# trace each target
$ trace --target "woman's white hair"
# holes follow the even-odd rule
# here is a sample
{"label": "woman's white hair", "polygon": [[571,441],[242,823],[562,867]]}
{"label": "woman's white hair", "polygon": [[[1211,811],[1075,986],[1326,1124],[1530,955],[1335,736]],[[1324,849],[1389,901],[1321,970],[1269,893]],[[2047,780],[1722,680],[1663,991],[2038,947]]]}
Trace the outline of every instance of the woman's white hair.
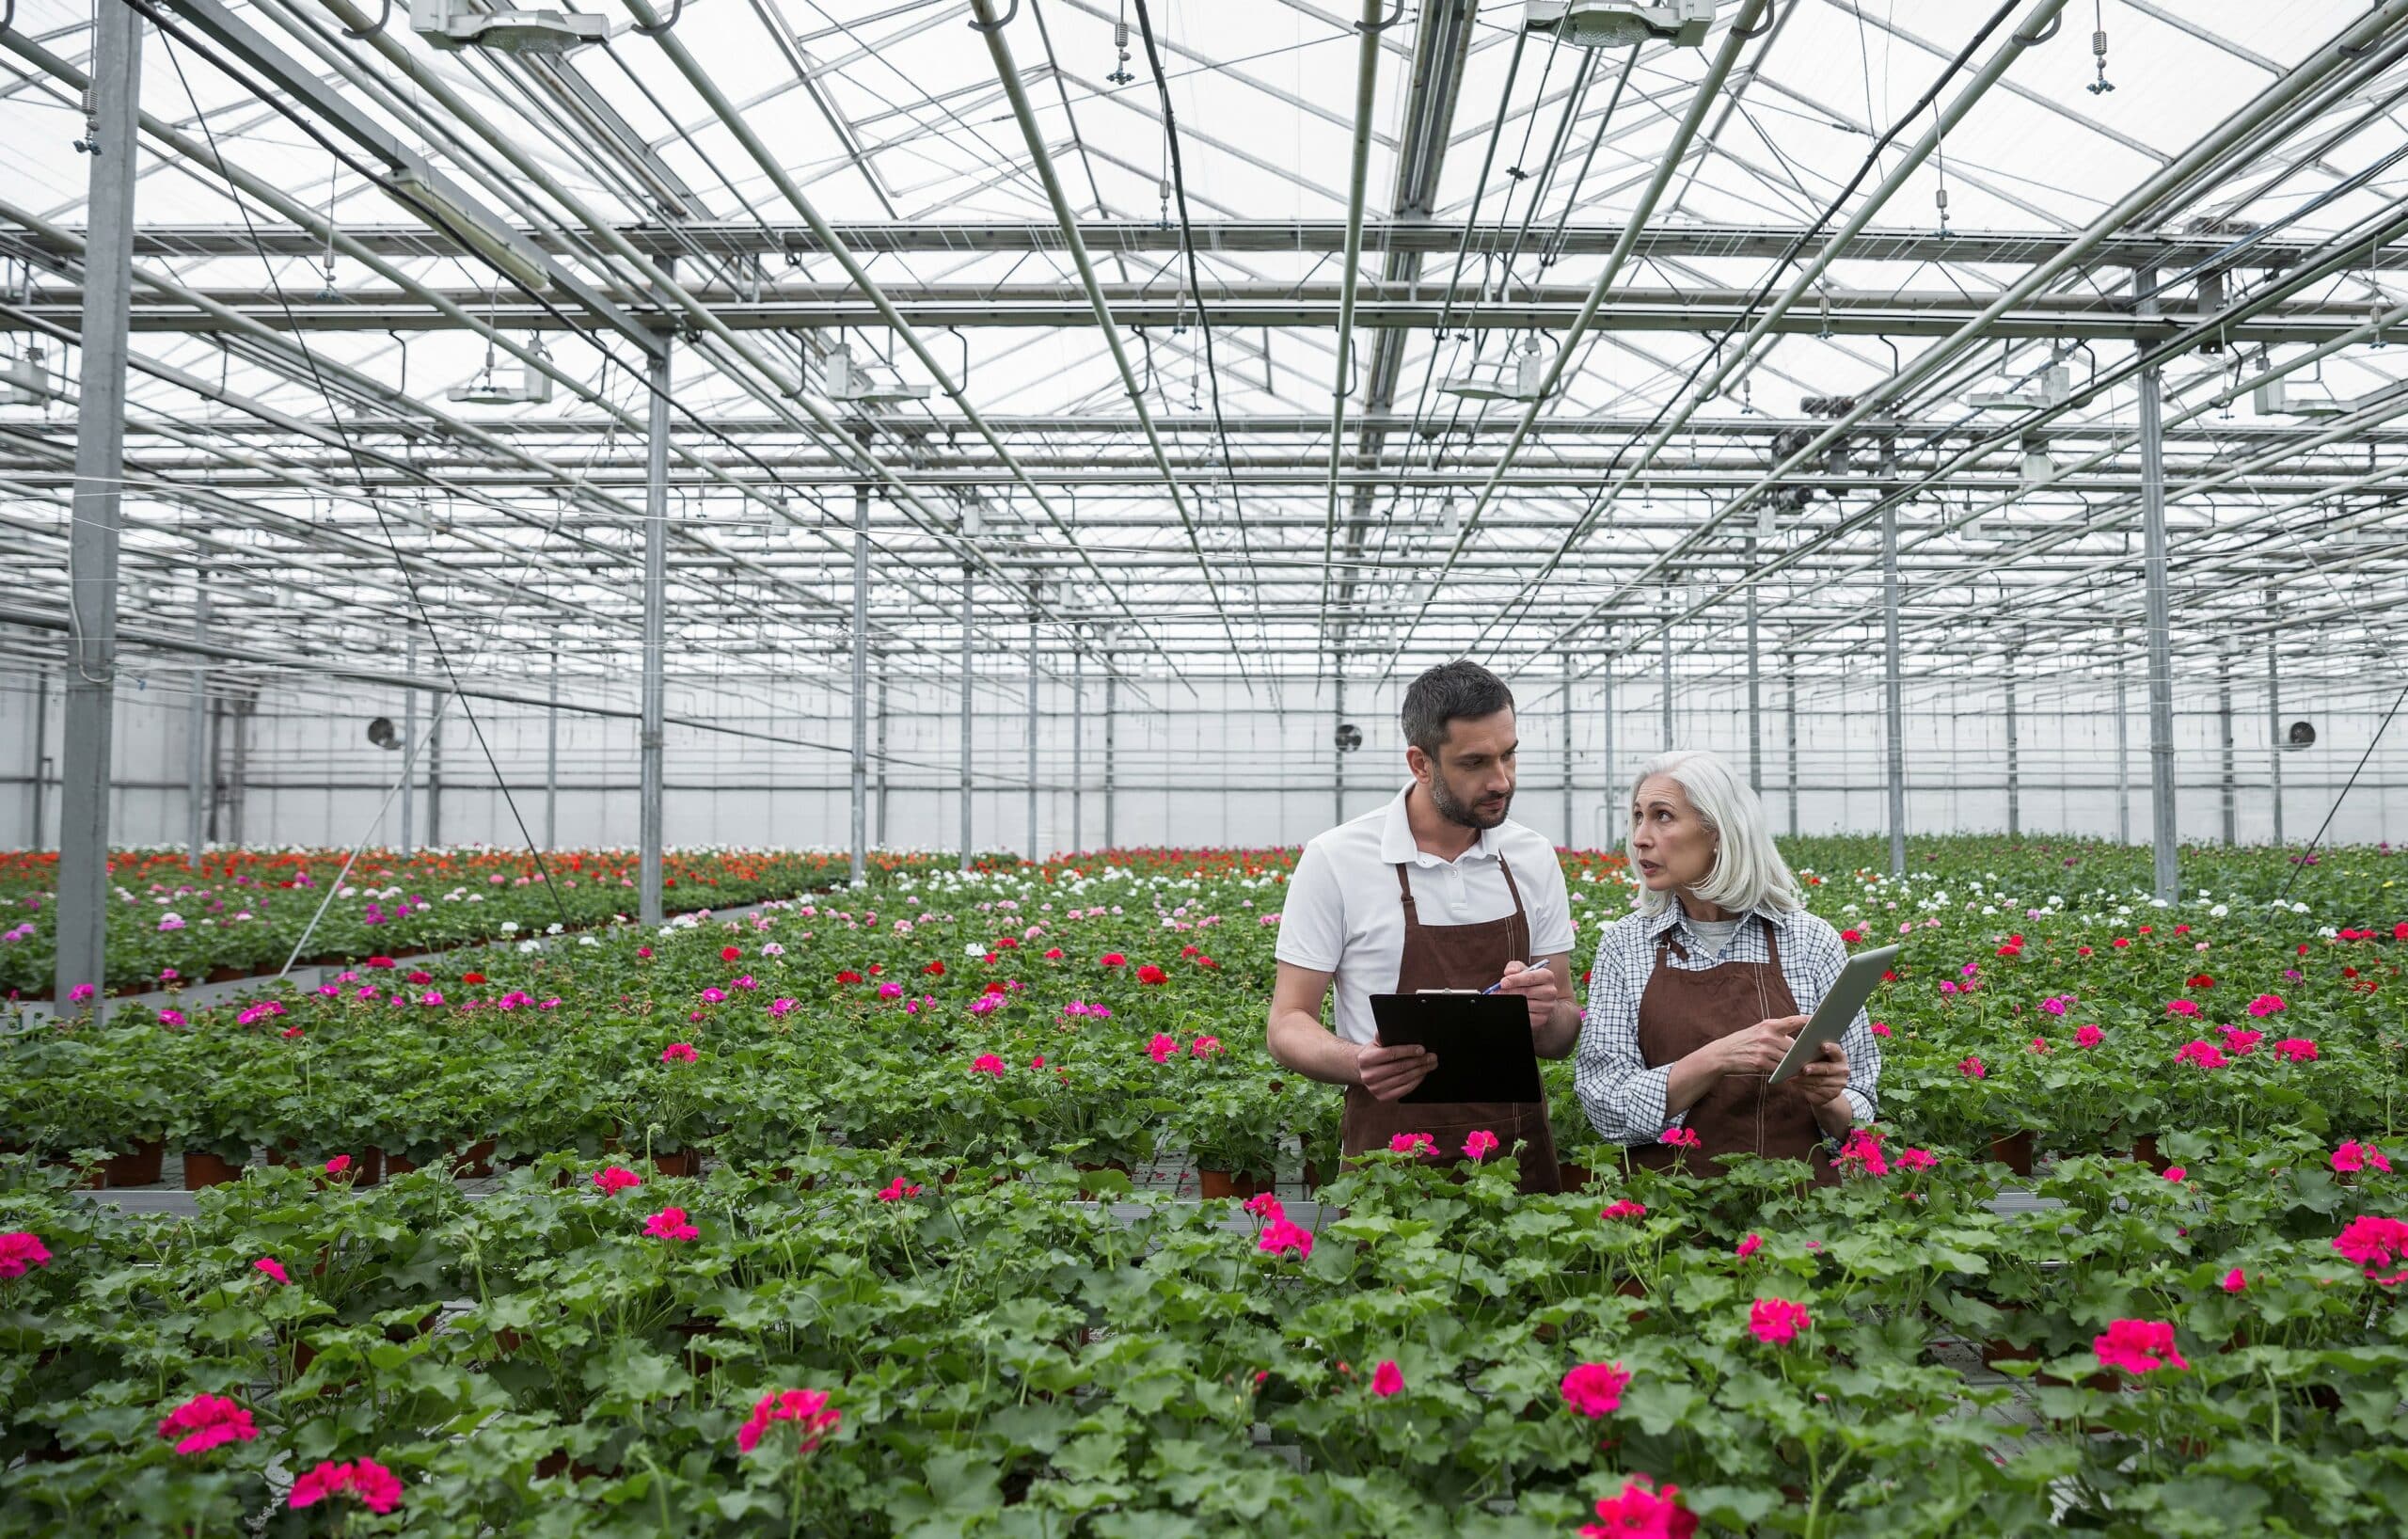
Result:
{"label": "woman's white hair", "polygon": [[[1725,760],[1706,751],[1677,750],[1656,756],[1640,767],[1628,804],[1635,809],[1640,786],[1658,775],[1678,783],[1704,825],[1718,835],[1715,860],[1704,880],[1692,888],[1695,896],[1736,915],[1756,908],[1771,912],[1795,910],[1802,906],[1798,881],[1774,844],[1760,798]],[[1639,911],[1651,916],[1663,912],[1673,893],[1641,889]]]}

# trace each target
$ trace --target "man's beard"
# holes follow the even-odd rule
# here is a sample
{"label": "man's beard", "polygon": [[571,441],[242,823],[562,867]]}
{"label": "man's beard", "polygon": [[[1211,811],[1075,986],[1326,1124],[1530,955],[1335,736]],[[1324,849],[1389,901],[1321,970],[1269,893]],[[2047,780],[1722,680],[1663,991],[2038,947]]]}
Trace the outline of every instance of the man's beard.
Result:
{"label": "man's beard", "polygon": [[1492,816],[1484,817],[1454,796],[1442,772],[1434,769],[1430,784],[1433,803],[1441,816],[1457,825],[1477,830],[1494,829],[1508,818],[1512,792],[1507,792]]}

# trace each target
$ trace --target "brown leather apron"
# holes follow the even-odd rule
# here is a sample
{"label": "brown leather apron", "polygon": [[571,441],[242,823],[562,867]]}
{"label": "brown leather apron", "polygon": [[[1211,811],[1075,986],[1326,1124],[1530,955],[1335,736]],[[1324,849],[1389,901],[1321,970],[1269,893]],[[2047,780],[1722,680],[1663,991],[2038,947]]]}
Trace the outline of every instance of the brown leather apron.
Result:
{"label": "brown leather apron", "polygon": [[[1714,1041],[1765,1020],[1800,1014],[1781,966],[1777,931],[1769,921],[1756,915],[1766,930],[1767,962],[1726,960],[1705,969],[1687,970],[1667,965],[1668,950],[1687,960],[1689,954],[1671,928],[1657,942],[1653,971],[1641,997],[1636,1034],[1641,1056],[1649,1069],[1666,1066]],[[1810,1160],[1818,1183],[1836,1181],[1819,1126],[1800,1078],[1769,1087],[1766,1074],[1722,1075],[1687,1112],[1684,1124],[1702,1140],[1696,1148],[1680,1150],[1666,1145],[1633,1146],[1626,1151],[1633,1164],[1669,1169],[1680,1155],[1689,1172],[1719,1173],[1714,1156],[1732,1153]]]}
{"label": "brown leather apron", "polygon": [[[1461,1162],[1466,1136],[1478,1129],[1495,1133],[1500,1151],[1517,1153],[1523,1193],[1554,1193],[1560,1190],[1560,1167],[1545,1103],[1383,1103],[1357,1085],[1346,1087],[1341,1127],[1341,1152],[1348,1156],[1387,1148],[1395,1134],[1431,1134],[1436,1149],[1424,1158],[1431,1163]],[[1406,865],[1396,865],[1405,927],[1396,992],[1484,988],[1502,976],[1507,962],[1532,960],[1527,915],[1509,865],[1499,854],[1498,864],[1513,903],[1513,912],[1501,919],[1452,926],[1425,927],[1419,921]]]}

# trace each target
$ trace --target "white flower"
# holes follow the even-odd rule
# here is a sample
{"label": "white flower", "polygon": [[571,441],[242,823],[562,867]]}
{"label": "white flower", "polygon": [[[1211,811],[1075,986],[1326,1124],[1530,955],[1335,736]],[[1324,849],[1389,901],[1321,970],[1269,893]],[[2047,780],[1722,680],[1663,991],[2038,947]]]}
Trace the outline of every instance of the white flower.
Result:
{"label": "white flower", "polygon": [[554,921],[547,927],[546,933],[549,935],[557,935],[563,932],[563,927],[560,922]]}
{"label": "white flower", "polygon": [[503,921],[499,927],[499,932],[505,936],[515,934],[520,927],[516,921]]}
{"label": "white flower", "polygon": [[517,950],[522,953],[539,952],[542,948],[542,942],[531,938],[517,943]]}
{"label": "white flower", "polygon": [[2210,908],[2210,916],[2216,918],[2227,917],[2229,911],[2228,904],[2217,903]]}
{"label": "white flower", "polygon": [[975,941],[966,944],[964,955],[974,958],[983,958],[987,949],[984,944]]}
{"label": "white flower", "polygon": [[590,935],[578,936],[578,944],[583,946],[592,947],[598,946],[600,943],[596,937]]}

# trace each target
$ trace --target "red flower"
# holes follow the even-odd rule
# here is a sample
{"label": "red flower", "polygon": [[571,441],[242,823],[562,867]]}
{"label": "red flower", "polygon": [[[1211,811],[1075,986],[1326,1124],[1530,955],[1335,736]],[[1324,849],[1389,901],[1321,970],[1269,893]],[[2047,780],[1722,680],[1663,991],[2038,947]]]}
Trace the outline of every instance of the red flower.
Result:
{"label": "red flower", "polygon": [[1600,1523],[1582,1525],[1581,1539],[1690,1539],[1699,1525],[1698,1516],[1676,1503],[1679,1487],[1671,1483],[1655,1489],[1644,1474],[1632,1477],[1615,1496],[1598,1499],[1596,1509]]}
{"label": "red flower", "polygon": [[680,1207],[671,1206],[652,1215],[646,1221],[645,1231],[648,1236],[672,1241],[690,1241],[699,1238],[699,1231],[688,1219],[688,1214]]}
{"label": "red flower", "polygon": [[2131,944],[2131,939],[2124,937],[2116,937],[2110,943],[2116,949],[2128,948]]}
{"label": "red flower", "polygon": [[606,1195],[614,1195],[620,1191],[642,1186],[642,1179],[633,1171],[625,1167],[613,1166],[595,1171],[592,1177],[593,1184]]}
{"label": "red flower", "polygon": [[997,947],[1004,949],[1017,948],[1020,943],[1016,937],[1008,935],[1004,935],[997,938],[995,944]]}
{"label": "red flower", "polygon": [[692,1063],[698,1059],[698,1051],[692,1044],[686,1042],[676,1042],[666,1047],[659,1055],[662,1063]]}
{"label": "red flower", "polygon": [[2104,1038],[2103,1030],[2094,1023],[2086,1023],[2078,1028],[2075,1034],[2076,1046],[2086,1049],[2098,1045]]}
{"label": "red flower", "polygon": [[1180,1052],[1180,1045],[1175,1038],[1167,1034],[1157,1033],[1151,1039],[1149,1048],[1149,1054],[1157,1064],[1164,1063]]}
{"label": "red flower", "polygon": [[2333,1248],[2366,1269],[2368,1278],[2384,1286],[2394,1286],[2408,1276],[2408,1269],[2385,1277],[2375,1276],[2377,1268],[2391,1265],[2408,1256],[2408,1221],[2365,1214],[2353,1220],[2332,1243]]}
{"label": "red flower", "polygon": [[469,972],[463,975],[461,980],[464,985],[472,986],[483,985],[488,981],[486,976],[477,972]]}
{"label": "red flower", "polygon": [[1986,1078],[1987,1069],[1979,1055],[1969,1055],[1957,1065],[1960,1073],[1966,1077],[1975,1079]]}
{"label": "red flower", "polygon": [[1642,1217],[1648,1211],[1644,1204],[1632,1199],[1620,1199],[1602,1210],[1599,1214],[1601,1220],[1616,1221]]}
{"label": "red flower", "polygon": [[2178,998],[2168,1002],[2165,1007],[2166,1013],[2186,1018],[2196,1018],[2200,1013],[2198,1004],[2186,998]]}
{"label": "red flower", "polygon": [[353,1163],[351,1155],[346,1154],[339,1154],[330,1158],[325,1163],[324,1169],[326,1175],[334,1177],[341,1177],[349,1171]]}
{"label": "red flower", "polygon": [[999,1057],[991,1054],[982,1054],[973,1062],[972,1069],[974,1072],[984,1073],[999,1079],[1004,1075],[1006,1067]]}
{"label": "red flower", "polygon": [[915,1183],[907,1183],[902,1176],[895,1176],[888,1185],[877,1194],[878,1200],[888,1203],[894,1203],[921,1194],[922,1187]]}
{"label": "red flower", "polygon": [[382,956],[372,956],[367,960],[366,965],[371,968],[381,969],[392,969],[397,965],[393,958]]}
{"label": "red flower", "polygon": [[1560,1392],[1568,1406],[1582,1416],[1593,1420],[1619,1410],[1623,1391],[1633,1376],[1618,1363],[1584,1363],[1575,1367],[1564,1375],[1560,1383]]}
{"label": "red flower", "polygon": [[1749,1259],[1760,1249],[1764,1243],[1760,1234],[1751,1232],[1735,1247],[1735,1256],[1741,1260]]}
{"label": "red flower", "polygon": [[407,981],[414,985],[425,985],[433,982],[433,977],[431,974],[423,970],[415,970],[407,975]]}
{"label": "red flower", "polygon": [[929,960],[921,970],[924,975],[934,976],[944,976],[946,972],[946,966],[942,959]]}
{"label": "red flower", "polygon": [[741,947],[731,944],[722,947],[720,953],[721,959],[724,961],[734,961],[738,960],[742,955]]}
{"label": "red flower", "polygon": [[186,1401],[157,1424],[160,1438],[176,1438],[174,1452],[188,1456],[202,1453],[230,1442],[250,1442],[259,1436],[250,1412],[232,1400],[202,1392]]}
{"label": "red flower", "polygon": [[1388,1398],[1402,1391],[1405,1388],[1400,1368],[1394,1360],[1383,1360],[1376,1366],[1371,1383],[1372,1394],[1382,1398]]}
{"label": "red flower", "polygon": [[2194,990],[2214,988],[2215,982],[2211,976],[2203,973],[2193,976],[2186,979],[2185,988]]}
{"label": "red flower", "polygon": [[1062,960],[1065,955],[1064,951],[1058,947],[1050,948],[1042,954],[1044,959],[1050,960]]}
{"label": "red flower", "polygon": [[377,1515],[388,1513],[401,1502],[404,1492],[403,1484],[387,1468],[372,1460],[362,1459],[350,1463],[323,1462],[295,1479],[288,1499],[289,1507],[296,1510],[344,1495],[350,1495]]}
{"label": "red flower", "polygon": [[1101,965],[1116,968],[1126,965],[1127,960],[1124,954],[1117,952],[1107,952],[1099,959]]}
{"label": "red flower", "polygon": [[1863,938],[1861,930],[1854,928],[1841,930],[1841,938],[1845,943],[1852,944],[1861,943]]}
{"label": "red flower", "polygon": [[823,1391],[799,1388],[766,1394],[756,1403],[750,1418],[738,1430],[737,1442],[740,1452],[753,1452],[771,1425],[778,1421],[795,1421],[801,1435],[797,1451],[803,1453],[816,1450],[821,1435],[840,1425],[843,1413],[828,1407],[828,1394]]}
{"label": "red flower", "polygon": [[2292,1062],[2312,1061],[2319,1057],[2317,1045],[2314,1040],[2301,1038],[2286,1038],[2274,1043],[2274,1052]]}
{"label": "red flower", "polygon": [[1434,1136],[1427,1133],[1399,1133],[1392,1135],[1390,1143],[1391,1151],[1419,1156],[1426,1153],[1434,1153],[1435,1147]]}
{"label": "red flower", "polygon": [[863,975],[850,969],[838,971],[834,979],[840,984],[859,984],[864,981]]}
{"label": "red flower", "polygon": [[1158,985],[1166,982],[1168,975],[1160,967],[1151,963],[1139,966],[1136,976],[1142,985]]}
{"label": "red flower", "polygon": [[2194,1039],[2178,1051],[2177,1061],[2195,1064],[2201,1068],[2210,1070],[2225,1067],[2228,1061],[2221,1050],[2203,1039]]}
{"label": "red flower", "polygon": [[1001,995],[1008,992],[1008,985],[1001,980],[990,980],[984,986],[982,993],[986,995]]}
{"label": "red flower", "polygon": [[2112,1320],[2108,1331],[2094,1337],[2094,1350],[2102,1367],[2138,1376],[2162,1369],[2188,1371],[2190,1366],[2176,1348],[2175,1327],[2171,1323],[2127,1319]]}
{"label": "red flower", "polygon": [[1258,1248],[1262,1252],[1276,1255],[1291,1249],[1297,1253],[1299,1260],[1308,1260],[1314,1244],[1311,1233],[1282,1215],[1269,1218],[1259,1238]]}
{"label": "red flower", "polygon": [[2244,1291],[2246,1284],[2245,1274],[2241,1267],[2236,1266],[2229,1271],[2221,1281],[2222,1289],[2230,1293],[2237,1293]]}

